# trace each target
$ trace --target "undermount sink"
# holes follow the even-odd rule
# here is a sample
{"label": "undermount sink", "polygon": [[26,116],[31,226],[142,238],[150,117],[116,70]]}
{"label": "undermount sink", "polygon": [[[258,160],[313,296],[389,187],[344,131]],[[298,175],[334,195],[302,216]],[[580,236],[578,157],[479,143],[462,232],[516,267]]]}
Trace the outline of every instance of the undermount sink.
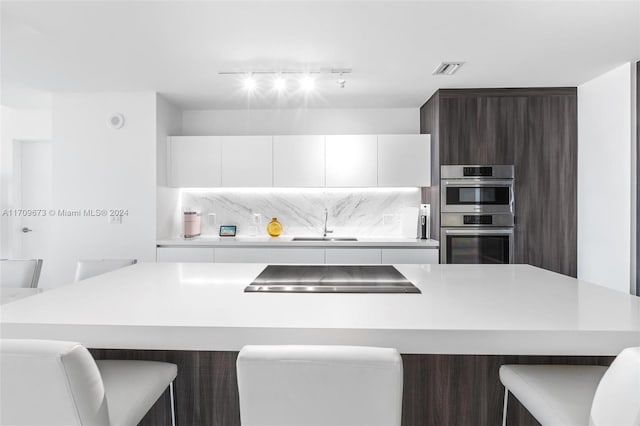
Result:
{"label": "undermount sink", "polygon": [[337,242],[342,241],[358,241],[357,238],[349,237],[295,237],[291,240],[294,241],[309,241],[307,242],[316,241],[333,241]]}

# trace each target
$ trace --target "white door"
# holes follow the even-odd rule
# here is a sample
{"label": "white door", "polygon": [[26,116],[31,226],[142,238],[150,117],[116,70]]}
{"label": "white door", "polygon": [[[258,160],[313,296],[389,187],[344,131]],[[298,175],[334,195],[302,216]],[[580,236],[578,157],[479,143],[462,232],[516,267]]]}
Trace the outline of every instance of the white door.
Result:
{"label": "white door", "polygon": [[215,248],[215,263],[269,263],[268,250],[265,246],[265,248]]}
{"label": "white door", "polygon": [[169,182],[172,187],[217,187],[221,186],[221,142],[219,137],[211,136],[199,137],[190,136],[186,137],[169,137],[169,143],[170,149]]}
{"label": "white door", "polygon": [[273,182],[275,187],[324,187],[325,183],[325,136],[273,136]]}
{"label": "white door", "polygon": [[425,134],[415,135],[378,135],[378,186],[383,187],[426,187],[431,185],[430,174],[430,135]]}
{"label": "white door", "polygon": [[325,260],[327,264],[381,264],[381,249],[368,249],[353,248],[335,249],[326,249],[325,256]]}
{"label": "white door", "polygon": [[326,187],[377,187],[377,135],[332,135],[326,137]]}
{"label": "white door", "polygon": [[269,263],[292,264],[321,264],[325,263],[325,249],[303,248],[270,248],[268,256]]}
{"label": "white door", "polygon": [[157,262],[214,262],[214,248],[200,247],[157,247]]}
{"label": "white door", "polygon": [[269,187],[273,186],[272,169],[273,162],[272,151],[272,136],[222,136],[222,186],[227,187]]}
{"label": "white door", "polygon": [[382,264],[439,264],[439,252],[437,248],[400,248],[398,249],[382,249]]}
{"label": "white door", "polygon": [[50,280],[50,268],[48,267],[49,251],[52,235],[53,218],[50,212],[52,205],[52,147],[49,141],[20,141],[15,143],[15,173],[17,186],[15,207],[14,211],[18,214],[13,222],[13,228],[18,239],[14,247],[13,257],[25,259],[44,259],[38,287],[46,287]]}

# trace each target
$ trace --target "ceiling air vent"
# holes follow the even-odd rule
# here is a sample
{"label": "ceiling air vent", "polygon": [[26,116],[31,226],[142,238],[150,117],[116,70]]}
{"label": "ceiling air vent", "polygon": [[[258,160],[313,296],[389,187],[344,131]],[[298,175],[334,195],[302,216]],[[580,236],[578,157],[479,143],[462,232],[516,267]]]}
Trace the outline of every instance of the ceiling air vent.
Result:
{"label": "ceiling air vent", "polygon": [[455,74],[464,63],[465,62],[443,62],[434,70],[433,75],[451,75]]}

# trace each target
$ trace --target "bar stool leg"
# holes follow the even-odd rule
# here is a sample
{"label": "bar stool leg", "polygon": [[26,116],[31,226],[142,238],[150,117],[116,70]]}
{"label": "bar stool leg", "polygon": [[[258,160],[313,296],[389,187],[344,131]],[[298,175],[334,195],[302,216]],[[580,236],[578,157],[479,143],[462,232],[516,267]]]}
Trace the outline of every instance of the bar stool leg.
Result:
{"label": "bar stool leg", "polygon": [[170,394],[171,412],[171,416],[172,426],[176,426],[175,413],[175,406],[174,391],[173,382],[171,382],[169,386]]}
{"label": "bar stool leg", "polygon": [[505,387],[504,398],[503,413],[502,426],[506,426],[507,420],[507,414],[508,396],[509,390]]}

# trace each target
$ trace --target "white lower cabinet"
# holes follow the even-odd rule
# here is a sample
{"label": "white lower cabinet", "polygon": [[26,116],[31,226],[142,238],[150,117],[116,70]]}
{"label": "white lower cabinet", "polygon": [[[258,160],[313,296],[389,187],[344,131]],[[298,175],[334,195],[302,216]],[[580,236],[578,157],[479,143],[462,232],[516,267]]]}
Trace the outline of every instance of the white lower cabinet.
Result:
{"label": "white lower cabinet", "polygon": [[433,264],[439,263],[438,248],[390,248],[386,249],[368,248],[302,248],[280,247],[222,248],[204,247],[157,247],[157,262],[205,262],[228,263],[261,263],[284,264]]}
{"label": "white lower cabinet", "polygon": [[325,262],[328,264],[381,264],[381,249],[372,249],[346,248],[344,249],[326,249],[325,256]]}
{"label": "white lower cabinet", "polygon": [[157,262],[214,262],[214,249],[205,247],[157,247]]}
{"label": "white lower cabinet", "polygon": [[296,264],[321,264],[325,263],[325,250],[323,249],[304,248],[300,249],[290,248],[271,248],[269,251],[269,263]]}
{"label": "white lower cabinet", "polygon": [[435,264],[439,263],[438,256],[439,252],[437,248],[421,249],[413,249],[400,248],[396,249],[382,249],[381,256],[381,264]]}
{"label": "white lower cabinet", "polygon": [[269,252],[268,248],[215,248],[215,263],[269,263]]}

